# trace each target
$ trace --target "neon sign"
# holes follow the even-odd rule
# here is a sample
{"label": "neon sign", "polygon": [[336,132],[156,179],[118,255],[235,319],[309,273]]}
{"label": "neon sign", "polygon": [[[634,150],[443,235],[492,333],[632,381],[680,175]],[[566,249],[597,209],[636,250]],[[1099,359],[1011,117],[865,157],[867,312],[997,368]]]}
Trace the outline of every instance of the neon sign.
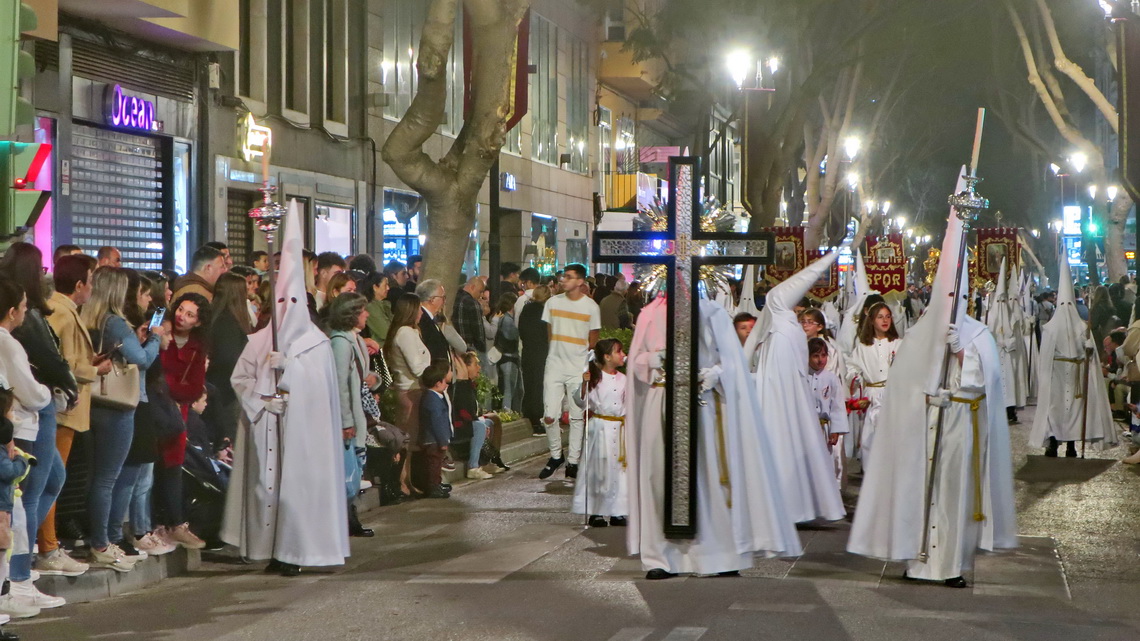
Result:
{"label": "neon sign", "polygon": [[135,96],[129,96],[123,93],[121,86],[117,84],[113,86],[108,86],[105,93],[105,116],[107,124],[112,126],[149,131],[157,131],[155,116],[155,103],[151,101]]}

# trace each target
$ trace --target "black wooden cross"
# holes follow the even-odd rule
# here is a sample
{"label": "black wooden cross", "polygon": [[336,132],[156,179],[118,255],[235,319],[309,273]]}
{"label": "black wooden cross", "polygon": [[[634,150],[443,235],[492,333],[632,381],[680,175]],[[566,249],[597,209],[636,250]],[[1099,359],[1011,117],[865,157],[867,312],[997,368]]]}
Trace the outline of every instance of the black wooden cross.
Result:
{"label": "black wooden cross", "polygon": [[668,308],[667,329],[666,368],[668,383],[665,390],[665,462],[666,480],[664,533],[668,538],[686,539],[696,537],[698,388],[694,367],[698,355],[700,314],[697,308],[696,284],[702,265],[769,265],[774,255],[775,237],[770,233],[701,232],[700,157],[671,157],[669,161],[668,226],[666,231],[632,232],[595,232],[593,240],[593,262],[598,263],[665,264],[668,268],[666,291]]}

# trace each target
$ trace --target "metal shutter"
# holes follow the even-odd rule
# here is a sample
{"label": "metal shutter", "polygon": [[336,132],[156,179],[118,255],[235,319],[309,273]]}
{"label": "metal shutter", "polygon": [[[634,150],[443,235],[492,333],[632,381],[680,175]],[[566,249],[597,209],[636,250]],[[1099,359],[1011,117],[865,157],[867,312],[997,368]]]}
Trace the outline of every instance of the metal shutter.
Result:
{"label": "metal shutter", "polygon": [[116,246],[121,252],[124,266],[140,269],[159,269],[163,268],[166,235],[163,226],[164,183],[159,140],[152,137],[102,129],[75,123],[72,136],[71,199],[73,226],[73,242],[91,254],[104,245]]}
{"label": "metal shutter", "polygon": [[256,193],[237,190],[229,190],[227,196],[227,215],[226,242],[235,265],[249,265],[249,255],[253,250],[253,225],[248,213],[257,197]]}

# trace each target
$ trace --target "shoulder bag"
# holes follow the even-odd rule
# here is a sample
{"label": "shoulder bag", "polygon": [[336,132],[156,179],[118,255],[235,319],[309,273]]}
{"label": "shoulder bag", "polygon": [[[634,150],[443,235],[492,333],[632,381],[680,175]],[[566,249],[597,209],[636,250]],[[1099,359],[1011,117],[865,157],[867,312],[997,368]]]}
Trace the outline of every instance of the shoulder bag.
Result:
{"label": "shoulder bag", "polygon": [[[93,405],[121,411],[132,410],[136,408],[140,399],[140,375],[137,365],[123,362],[121,358],[118,359],[111,357],[112,366],[107,374],[99,375],[96,382],[91,387],[91,398]],[[110,317],[109,313],[104,319],[100,331],[98,352],[103,353],[106,326]],[[121,345],[116,345],[111,351],[116,352],[120,349]]]}

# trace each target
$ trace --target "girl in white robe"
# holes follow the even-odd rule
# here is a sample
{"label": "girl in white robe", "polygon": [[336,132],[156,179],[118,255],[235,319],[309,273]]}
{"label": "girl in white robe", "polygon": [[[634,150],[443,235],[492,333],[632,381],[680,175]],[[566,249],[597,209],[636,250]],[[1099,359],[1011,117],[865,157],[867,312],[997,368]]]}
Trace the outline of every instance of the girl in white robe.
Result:
{"label": "girl in white robe", "polygon": [[624,439],[627,382],[625,375],[616,370],[625,364],[626,357],[620,341],[613,339],[604,339],[597,342],[588,373],[584,375],[589,397],[584,399],[581,390],[574,397],[575,402],[588,411],[584,450],[575,484],[572,512],[578,514],[590,514],[589,523],[590,527],[603,527],[607,525],[625,526],[629,508]]}
{"label": "girl in white robe", "polygon": [[885,391],[889,370],[900,342],[891,311],[887,304],[879,302],[873,305],[864,316],[864,322],[860,328],[859,337],[851,354],[847,360],[848,381],[858,378],[870,403],[865,415],[860,433],[854,435],[857,455],[864,461],[871,447]]}
{"label": "girl in white robe", "polygon": [[820,309],[809,308],[800,313],[799,320],[807,339],[819,338],[825,341],[828,351],[826,370],[835,374],[841,381],[845,380],[847,375],[846,360],[837,342],[826,325],[826,317]]}

